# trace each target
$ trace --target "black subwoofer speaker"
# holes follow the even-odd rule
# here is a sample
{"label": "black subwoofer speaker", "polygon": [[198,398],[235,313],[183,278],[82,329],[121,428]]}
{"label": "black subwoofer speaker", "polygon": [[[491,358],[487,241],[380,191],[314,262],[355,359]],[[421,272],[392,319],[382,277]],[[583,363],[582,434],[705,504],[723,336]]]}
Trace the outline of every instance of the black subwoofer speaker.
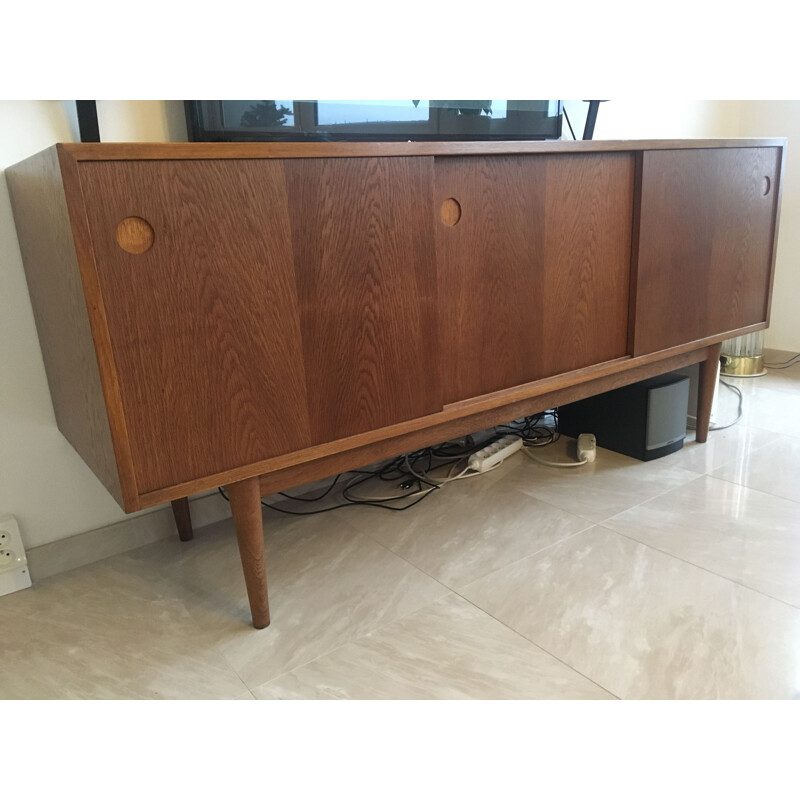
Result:
{"label": "black subwoofer speaker", "polygon": [[594,433],[598,446],[631,456],[644,461],[655,459],[681,449],[685,438],[689,385],[689,376],[669,374],[652,378],[574,403],[559,407],[559,430],[566,435],[576,437],[582,433]]}

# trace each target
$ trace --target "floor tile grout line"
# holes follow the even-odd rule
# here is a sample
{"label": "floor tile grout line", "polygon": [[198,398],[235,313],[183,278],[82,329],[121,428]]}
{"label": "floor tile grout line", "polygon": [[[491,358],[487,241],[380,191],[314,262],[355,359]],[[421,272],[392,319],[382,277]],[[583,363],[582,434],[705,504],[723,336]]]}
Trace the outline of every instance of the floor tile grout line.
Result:
{"label": "floor tile grout line", "polygon": [[413,569],[429,578],[446,590],[445,594],[438,598],[405,614],[394,617],[366,631],[360,632],[356,637],[351,637],[328,650],[271,678],[267,681],[262,682],[256,687],[251,687],[240,674],[239,677],[251,692],[256,688],[267,685],[272,682],[314,662],[328,655],[349,644],[355,643],[366,637],[375,633],[394,623],[404,619],[444,599],[448,593],[453,593],[452,589],[393,551],[367,534],[357,529],[345,520],[342,520],[342,524],[346,524],[355,534],[372,542],[407,564]]}
{"label": "floor tile grout line", "polygon": [[[352,525],[348,520],[342,519],[341,523],[345,525],[357,536],[367,539],[393,556],[408,564],[411,568],[427,577],[442,587],[446,593],[441,597],[403,615],[394,617],[356,636],[339,643],[334,647],[265,681],[258,684],[259,688],[272,682],[336,651],[341,647],[355,642],[413,614],[445,598],[448,593],[456,593],[453,589],[394,551],[381,542]],[[252,692],[258,687],[251,687],[239,670],[235,668],[225,654],[216,644],[210,645],[219,653],[247,689]],[[575,532],[566,538],[570,538],[593,527],[596,523],[589,523],[587,527]],[[185,605],[182,599],[176,598],[191,617],[195,623],[192,613]],[[559,542],[555,542],[536,552],[537,554]]]}
{"label": "floor tile grout line", "polygon": [[[576,515],[553,506],[557,510],[561,511],[586,522],[586,526],[569,534],[563,538],[545,545],[539,549],[520,558],[489,571],[470,580],[466,586],[489,575],[526,559],[540,554],[544,551],[579,534],[587,531],[598,524],[583,517]],[[406,558],[367,534],[362,534],[368,537],[372,541],[388,550],[391,553],[404,561],[414,568],[441,585],[450,591],[457,591]]]}
{"label": "floor tile grout line", "polygon": [[[376,627],[338,644],[332,648],[267,680],[260,683],[255,687],[250,687],[249,684],[245,684],[252,693],[258,688],[267,686],[276,681],[316,662],[336,652],[346,646],[359,643],[363,639],[385,629],[392,624],[406,619],[416,613],[424,610],[444,600],[448,595],[446,594],[406,614],[394,618]],[[454,594],[453,590],[448,590],[450,594]]]}
{"label": "floor tile grout line", "polygon": [[706,476],[702,474],[693,473],[693,478],[678,486],[672,487],[649,497],[637,503],[600,520],[601,521],[593,521],[593,525],[601,525],[611,519],[621,514],[626,513],[647,503],[662,497],[671,492],[680,490],[699,479]]}
{"label": "floor tile grout line", "polygon": [[[554,505],[546,501],[528,494],[518,487],[511,487],[537,502],[543,503],[558,511],[580,519],[586,522],[586,526],[555,542],[553,542],[521,558],[490,571],[471,580],[469,584],[487,577],[493,573],[519,563],[523,561],[540,555],[545,551],[555,546],[567,541],[580,534],[590,531],[592,528],[602,524]],[[407,617],[443,599],[448,595],[444,595],[443,597],[433,601],[427,605],[414,610],[405,615],[391,619],[365,632],[354,638],[350,638],[331,649],[278,675],[258,685],[263,686],[314,662],[334,652],[347,644],[353,643],[386,627],[396,621],[407,618]],[[407,558],[391,549],[391,548],[368,533],[362,531],[347,520],[343,518],[342,522],[348,526],[353,532],[368,539],[392,555],[402,560],[415,570],[426,576],[437,583],[449,592],[462,597],[458,589],[448,586],[444,583],[416,564],[412,562]],[[680,486],[671,488],[657,494],[639,503],[623,510],[627,511],[649,501],[688,484],[705,476],[692,473],[692,477]],[[555,658],[558,658],[548,651],[533,641],[534,644],[547,652]],[[243,677],[239,675],[240,679],[244,682],[246,686],[252,690],[249,684],[245,682]],[[521,634],[508,626],[504,626],[521,636]],[[609,691],[604,687],[600,686],[605,691]],[[686,472],[691,472],[688,470],[682,470]],[[523,636],[528,642],[530,640]],[[568,666],[566,662],[561,662]],[[578,670],[574,670],[582,675]],[[608,692],[616,697],[612,692]],[[462,598],[469,602],[466,598]],[[505,624],[498,620],[501,624]],[[588,680],[592,680],[586,676]]]}
{"label": "floor tile grout line", "polygon": [[[535,552],[515,561],[511,562],[474,579],[460,589],[448,587],[449,591],[461,598],[480,611],[493,619],[518,636],[533,644],[537,647],[563,664],[613,696],[617,700],[622,699],[608,689],[584,674],[539,644],[497,618],[485,609],[477,605],[462,594],[461,591],[476,581],[484,579],[495,573],[508,568],[512,566],[541,555],[544,551],[561,544],[579,535],[587,533],[593,528],[597,527],[598,523],[591,522],[587,527],[573,533],[561,540],[554,542]],[[428,573],[418,567],[415,567],[427,575]],[[435,580],[433,576],[428,576]],[[401,556],[397,556],[406,560]],[[409,562],[412,566],[416,566]]]}
{"label": "floor tile grout line", "polygon": [[[414,564],[404,557],[396,553],[382,543],[374,539],[367,534],[353,528],[354,532],[368,539],[388,552],[406,563],[415,570],[429,578],[444,588],[447,593],[425,605],[411,611],[406,614],[393,618],[371,629],[345,641],[307,661],[293,667],[261,683],[256,687],[251,687],[237,671],[237,675],[251,692],[256,688],[267,685],[332,653],[349,644],[357,643],[362,639],[410,616],[442,601],[450,594],[461,597],[458,590],[446,585],[420,567]],[[539,555],[545,550],[566,540],[586,532],[597,525],[591,522],[587,527],[573,533],[563,539],[545,546],[534,553],[491,571],[474,579],[471,583],[486,577],[491,574],[535,555]],[[523,636],[518,632],[508,628],[518,635]],[[467,598],[462,598],[469,602]]]}
{"label": "floor tile grout line", "polygon": [[[155,600],[175,603],[185,616],[185,622],[189,623],[195,631],[194,635],[200,638],[206,654],[215,654],[219,659],[221,672],[226,666],[228,672],[238,678],[245,689],[250,691],[250,687],[227,657],[217,641],[206,634],[201,625],[185,602],[184,598],[171,591],[172,585],[168,577],[157,573],[150,573],[148,585],[154,588],[158,597],[149,599],[138,595],[140,600],[149,604]],[[115,571],[125,577],[125,569],[118,568],[109,562],[118,557],[123,564],[127,553],[123,552],[109,556],[99,561],[77,567],[71,570],[48,577],[43,581],[67,576],[67,580],[76,578],[74,573],[84,570],[94,569],[99,565],[103,568]],[[59,623],[62,629],[81,631],[85,630],[85,625],[79,621],[63,620]],[[141,546],[146,547],[158,542],[154,542]],[[210,666],[216,668],[213,662]]]}
{"label": "floor tile grout line", "polygon": [[622,698],[601,684],[561,658],[553,653],[541,644],[532,639],[501,620],[456,590],[455,593],[464,600],[475,608],[491,618],[519,637],[532,644],[558,661],[569,669],[580,675],[593,684],[616,699],[621,700]]}
{"label": "floor tile grout line", "polygon": [[[722,481],[728,484],[760,493],[766,496],[796,504],[799,501],[759,489],[755,488],[731,479],[715,475],[714,473],[724,469],[736,462],[736,457],[718,465],[710,472],[698,473],[676,464],[677,468],[687,472],[693,473],[693,477],[680,486],[667,489],[617,513],[598,521],[589,519],[545,500],[528,494],[528,496],[565,514],[577,517],[587,522],[587,526],[522,558],[489,573],[484,577],[524,560],[540,557],[544,552],[557,545],[563,543],[580,534],[589,532],[594,528],[613,533],[668,557],[683,562],[688,565],[720,578],[730,583],[795,609],[800,610],[794,605],[734,579],[716,572],[712,569],[700,565],[648,543],[639,540],[630,535],[616,530],[611,526],[612,522],[617,516],[639,507],[673,492],[690,486],[693,481],[701,477]],[[394,622],[404,620],[409,616],[442,601],[451,595],[462,598],[482,612],[527,641],[558,660],[566,666],[582,675],[580,671],[563,661],[536,642],[520,633],[496,618],[461,594],[461,590],[449,587],[374,538],[348,524],[355,533],[366,538],[407,563],[416,571],[430,578],[446,590],[442,597],[432,600],[428,603],[401,616],[396,617],[364,633],[359,634],[358,638],[350,638],[344,643],[305,663],[310,663],[329,654],[345,644],[357,642],[363,638],[383,629]],[[751,421],[742,421],[742,427],[751,430],[761,430],[774,435],[777,438],[753,448],[751,452],[760,454],[762,450],[771,444],[773,445],[789,440],[795,441],[800,439],[799,434],[767,430],[758,426],[758,420]],[[172,600],[176,600],[192,620],[194,626],[200,633],[202,628],[197,622],[183,598],[172,593],[169,589],[171,583],[168,575],[159,573],[156,577],[162,585],[163,594]],[[75,571],[125,557],[137,551],[159,543],[159,539],[154,542],[146,543],[120,553],[115,553],[90,564],[77,567]],[[221,657],[220,665],[227,665],[231,672],[237,676],[248,692],[253,693],[238,671],[232,666],[225,655],[214,641],[208,641],[209,652],[215,652]],[[605,691],[609,691],[584,674],[584,677],[597,685]],[[283,675],[293,671],[288,669]]]}
{"label": "floor tile grout line", "polygon": [[[262,686],[313,662],[320,658],[328,655],[346,644],[354,642],[396,621],[403,619],[435,602],[442,598],[437,599],[417,609],[411,610],[406,614],[395,617],[375,627],[361,633],[356,638],[349,638],[330,649],[269,679],[258,684],[258,686]],[[446,591],[451,592],[449,588],[437,580],[355,527],[345,519],[341,519],[341,523],[346,526],[357,536],[367,539],[401,560],[406,562],[414,569],[442,586]],[[253,692],[255,687],[251,687],[239,670],[231,662],[217,643],[210,643],[210,645],[221,657],[239,679],[248,691]],[[200,625],[181,597],[174,597],[181,605],[195,625]],[[169,580],[164,576],[159,576],[159,579],[169,585]]]}
{"label": "floor tile grout line", "polygon": [[751,486],[725,477],[710,474],[707,476],[716,480],[720,480],[738,487],[762,493],[771,497],[796,504],[800,504],[800,500],[796,500],[791,498]]}
{"label": "floor tile grout line", "polygon": [[568,514],[586,521],[591,525],[598,525],[607,520],[649,501],[686,486],[696,480],[697,478],[704,477],[705,473],[697,473],[691,470],[676,465],[673,469],[678,469],[691,475],[691,477],[682,484],[662,491],[650,497],[600,520],[594,520],[584,515],[557,505],[551,501],[538,496],[530,494],[520,487],[516,486],[512,488],[537,502],[542,503],[562,513]]}
{"label": "floor tile grout line", "polygon": [[[574,511],[563,508],[550,501],[529,493],[519,486],[514,486],[514,491],[522,494],[527,498],[536,502],[541,503],[559,512],[579,519],[588,523],[588,528],[599,523],[581,514]],[[575,533],[581,532],[587,529],[582,527],[581,531],[576,531]],[[546,547],[552,546],[548,544]]]}
{"label": "floor tile grout line", "polygon": [[664,555],[682,562],[728,582],[741,587],[793,609],[800,611],[800,605],[796,605],[738,581],[728,576],[720,574],[709,568],[693,562],[648,543],[643,542],[631,535],[622,532],[610,527],[604,523],[600,523],[599,526],[612,533],[616,534],[644,547],[651,549]]}
{"label": "floor tile grout line", "polygon": [[596,525],[603,525],[621,515],[657,499],[662,498],[669,493],[679,491],[687,487],[698,479],[705,478],[724,481],[738,487],[763,494],[773,498],[797,504],[800,504],[800,501],[798,501],[758,489],[708,473],[697,474],[695,478],[683,484],[653,496],[632,506],[594,523]]}
{"label": "floor tile grout line", "polygon": [[[777,438],[781,435],[771,431],[742,423],[741,428],[745,428],[765,433],[773,433]],[[737,456],[732,456],[730,460],[726,460],[714,467],[713,471],[725,468],[737,460]],[[764,443],[760,444],[753,448],[750,452],[755,452],[772,443],[772,439]],[[707,470],[706,471],[696,473],[700,475],[711,475],[712,473]],[[713,434],[714,430],[709,429],[709,437]],[[702,446],[706,446],[707,442],[703,443],[696,443]],[[687,467],[680,468],[695,472]],[[684,452],[683,449],[675,452]]]}
{"label": "floor tile grout line", "polygon": [[[788,606],[792,609],[796,607],[777,598],[771,596],[726,577],[674,555],[655,547],[652,547],[631,537],[617,531],[605,524],[619,514],[624,513],[665,495],[673,491],[677,491],[702,478],[709,477],[714,477],[703,474],[693,474],[693,477],[682,485],[668,489],[627,508],[622,511],[610,516],[599,522],[575,514],[538,498],[534,497],[532,498],[538,502],[542,502],[561,512],[566,513],[586,521],[587,523],[586,527],[572,533],[563,539],[551,543],[521,558],[497,568],[474,579],[471,583],[489,576],[494,572],[507,568],[522,561],[541,555],[543,552],[580,534],[589,531],[593,527],[599,526],[613,533],[616,533],[642,546],[649,547],[653,550],[667,556],[683,562],[728,581],[743,588],[750,590]],[[280,678],[331,654],[345,645],[357,642],[366,637],[379,631],[395,622],[397,622],[442,600],[448,595],[444,594],[443,596],[434,600],[422,607],[415,609],[404,615],[395,617],[366,631],[360,633],[357,637],[351,638],[301,664],[296,665],[291,669],[277,675],[267,681],[262,682],[257,686],[264,686]],[[459,589],[448,586],[438,579],[426,571],[369,534],[362,531],[354,526],[348,520],[342,520],[355,534],[368,539],[382,549],[403,561],[416,571],[424,575],[438,584],[449,593],[457,595],[481,610],[488,614],[484,609],[481,609],[461,594]],[[248,689],[252,692],[256,687],[252,687],[246,682],[244,678],[230,663],[222,652],[218,651],[225,661]],[[523,636],[527,641],[531,641],[532,643],[563,663],[571,669],[576,669],[560,659],[537,643]],[[495,620],[515,633],[522,636],[519,632],[508,626],[500,620]],[[601,688],[616,697],[618,697],[600,684],[596,684]],[[584,675],[588,681],[592,679]],[[574,670],[580,674],[583,675],[579,670]],[[689,470],[683,470],[689,472]]]}
{"label": "floor tile grout line", "polygon": [[[617,695],[557,656],[538,643],[534,641],[496,617],[463,595],[460,590],[448,587],[412,563],[407,562],[411,566],[434,580],[448,590],[447,594],[403,616],[394,618],[386,623],[338,645],[330,650],[313,658],[262,683],[257,687],[251,687],[245,683],[250,691],[254,692],[257,688],[267,686],[277,680],[317,661],[325,657],[347,645],[357,643],[368,636],[372,635],[396,622],[406,619],[411,616],[443,601],[450,595],[461,598],[477,610],[495,621],[516,636],[533,645],[552,657],[574,672],[580,675],[616,699],[622,699]],[[597,525],[593,524],[586,528],[576,532],[566,538],[545,547],[535,553],[492,571],[475,579],[475,581],[483,579],[496,572],[540,554],[551,547],[562,543],[574,537],[587,532]],[[396,556],[405,561],[402,556]]]}

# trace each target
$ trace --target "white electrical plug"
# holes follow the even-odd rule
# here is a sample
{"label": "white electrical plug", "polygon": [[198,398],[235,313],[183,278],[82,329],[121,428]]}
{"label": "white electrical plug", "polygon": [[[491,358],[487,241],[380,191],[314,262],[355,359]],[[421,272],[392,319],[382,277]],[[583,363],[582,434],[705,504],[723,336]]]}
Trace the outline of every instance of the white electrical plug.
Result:
{"label": "white electrical plug", "polygon": [[577,458],[579,462],[588,463],[595,461],[596,455],[596,438],[594,434],[588,434],[584,433],[579,435],[577,441]]}

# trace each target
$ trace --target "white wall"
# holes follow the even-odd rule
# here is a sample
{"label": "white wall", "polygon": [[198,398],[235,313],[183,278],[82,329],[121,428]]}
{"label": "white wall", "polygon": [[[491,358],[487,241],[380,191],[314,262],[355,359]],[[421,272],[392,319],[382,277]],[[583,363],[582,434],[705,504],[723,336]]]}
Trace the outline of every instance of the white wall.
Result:
{"label": "white wall", "polygon": [[[0,514],[13,513],[19,520],[25,546],[30,548],[121,520],[125,515],[57,429],[23,270],[6,183],[4,179],[0,183]],[[50,101],[0,101],[0,170],[57,142],[77,141],[77,119],[72,102]],[[163,141],[187,139],[181,103],[171,101],[111,102],[101,101],[98,105],[101,138],[106,141]]]}
{"label": "white wall", "polygon": [[[683,138],[721,138],[738,136],[738,122],[740,101],[655,100],[647,99],[615,99],[600,104],[594,135],[594,139],[660,139]],[[563,101],[577,138],[581,140],[588,104],[582,101]],[[563,139],[572,138],[566,123],[563,127]]]}

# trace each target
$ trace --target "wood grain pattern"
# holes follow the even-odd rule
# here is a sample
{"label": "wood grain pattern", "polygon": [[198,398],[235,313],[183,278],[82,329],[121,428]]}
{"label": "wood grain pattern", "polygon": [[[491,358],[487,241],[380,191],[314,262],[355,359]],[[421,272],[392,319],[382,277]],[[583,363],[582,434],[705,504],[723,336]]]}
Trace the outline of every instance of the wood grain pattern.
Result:
{"label": "wood grain pattern", "polygon": [[[735,330],[767,320],[777,202],[779,151],[776,147],[743,149],[645,152],[643,159],[640,233],[637,270],[636,322],[634,336],[634,355],[659,350],[684,341]],[[767,196],[762,194],[763,176],[769,176],[773,188]]]}
{"label": "wood grain pattern", "polygon": [[260,487],[258,478],[252,478],[226,486],[231,506],[252,618],[253,627],[260,629],[267,627],[270,623],[265,557],[265,552]]}
{"label": "wood grain pattern", "polygon": [[452,196],[461,204],[462,218],[457,226],[437,225],[437,263],[439,268],[440,334],[445,402],[450,403],[623,356],[627,346],[627,318],[633,179],[633,155],[623,153],[602,155],[470,158],[440,158],[436,160],[436,208]]}
{"label": "wood grain pattern", "polygon": [[547,158],[544,259],[541,292],[544,299],[541,347],[542,376],[552,375],[620,357],[627,353],[627,326],[634,168],[634,157],[628,153]]}
{"label": "wood grain pattern", "polygon": [[612,140],[571,141],[567,140],[534,141],[462,142],[310,142],[230,143],[76,143],[59,145],[76,160],[189,159],[227,159],[393,157],[453,155],[572,153],[633,151],[638,150],[671,150],[717,148],[784,147],[786,138],[745,138],[741,139]]}
{"label": "wood grain pattern", "polygon": [[318,444],[438,411],[442,408],[436,328],[436,269],[433,239],[432,190],[432,159],[365,159],[284,161],[289,204],[312,439]]}
{"label": "wood grain pattern", "polygon": [[134,487],[127,485],[127,499],[118,471],[85,297],[56,148],[53,147],[6,170],[6,174],[31,301],[58,428],[121,506],[135,494]]}
{"label": "wood grain pattern", "polygon": [[[80,176],[102,290],[140,493],[150,491],[246,464],[310,445],[301,338],[284,180],[280,162],[260,161],[246,162],[207,161],[203,162],[89,162],[80,164]],[[123,251],[115,241],[118,221],[131,216],[144,218],[155,230],[155,246],[136,256]]]}

